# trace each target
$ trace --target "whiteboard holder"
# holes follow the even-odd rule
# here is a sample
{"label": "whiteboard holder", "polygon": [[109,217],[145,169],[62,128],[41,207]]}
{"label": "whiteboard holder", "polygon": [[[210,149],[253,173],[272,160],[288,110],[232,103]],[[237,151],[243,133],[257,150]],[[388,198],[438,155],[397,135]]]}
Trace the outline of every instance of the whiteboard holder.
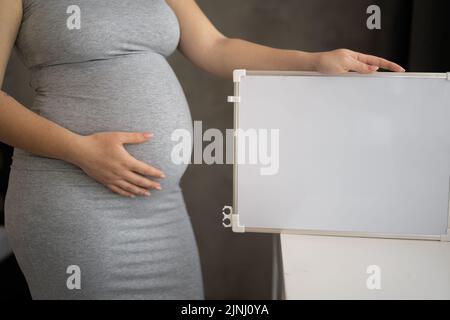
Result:
{"label": "whiteboard holder", "polygon": [[447,80],[449,80],[450,82],[450,72],[447,72]]}
{"label": "whiteboard holder", "polygon": [[238,96],[228,96],[227,98],[227,102],[232,103],[239,103],[240,101],[240,97]]}
{"label": "whiteboard holder", "polygon": [[239,83],[242,77],[246,76],[246,70],[244,69],[237,69],[233,71],[233,82],[238,83]]}
{"label": "whiteboard holder", "polygon": [[240,225],[239,220],[239,214],[232,214],[232,231],[236,233],[244,233],[245,231],[245,227]]}
{"label": "whiteboard holder", "polygon": [[448,229],[447,232],[447,234],[441,236],[441,241],[444,242],[450,242],[450,229]]}

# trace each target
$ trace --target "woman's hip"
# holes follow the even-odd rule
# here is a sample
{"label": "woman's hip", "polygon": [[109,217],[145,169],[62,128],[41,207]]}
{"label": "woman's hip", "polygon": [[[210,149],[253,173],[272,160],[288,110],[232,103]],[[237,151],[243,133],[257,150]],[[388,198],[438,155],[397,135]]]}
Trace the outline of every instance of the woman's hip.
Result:
{"label": "woman's hip", "polygon": [[[85,289],[83,297],[92,296],[110,297],[108,295],[136,294],[133,288],[140,285],[149,290],[142,291],[146,294],[156,286],[174,286],[193,277],[198,280],[200,271],[197,248],[190,220],[187,213],[180,187],[156,192],[149,197],[128,198],[115,194],[96,182],[92,183],[73,172],[29,172],[12,170],[5,204],[6,225],[11,244],[32,291],[38,292],[34,296],[42,297],[44,292],[52,292],[49,287],[59,292],[66,292],[67,269],[71,266],[78,266],[84,275]],[[70,291],[70,295],[79,293]]]}

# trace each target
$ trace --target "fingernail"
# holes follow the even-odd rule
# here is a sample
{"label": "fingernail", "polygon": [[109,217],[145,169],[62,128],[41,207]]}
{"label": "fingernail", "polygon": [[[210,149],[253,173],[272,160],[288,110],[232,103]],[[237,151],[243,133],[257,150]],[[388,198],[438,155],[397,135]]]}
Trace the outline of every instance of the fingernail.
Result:
{"label": "fingernail", "polygon": [[135,198],[135,195],[130,195],[131,198]]}
{"label": "fingernail", "polygon": [[158,190],[162,190],[162,189],[161,185],[157,185],[155,188]]}
{"label": "fingernail", "polygon": [[145,194],[143,195],[150,196],[151,194],[151,193],[147,191],[143,193]]}
{"label": "fingernail", "polygon": [[153,133],[144,133],[144,137],[147,138],[149,138],[153,136]]}
{"label": "fingernail", "polygon": [[161,173],[160,176],[161,178],[165,178],[166,177],[164,173]]}

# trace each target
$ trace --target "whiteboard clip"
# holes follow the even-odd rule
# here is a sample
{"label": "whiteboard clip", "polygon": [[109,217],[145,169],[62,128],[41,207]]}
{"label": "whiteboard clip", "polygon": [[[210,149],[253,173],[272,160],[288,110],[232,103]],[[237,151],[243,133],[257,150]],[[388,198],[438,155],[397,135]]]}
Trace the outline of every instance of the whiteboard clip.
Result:
{"label": "whiteboard clip", "polygon": [[240,101],[240,97],[238,96],[228,96],[227,98],[227,102],[232,103],[239,103]]}
{"label": "whiteboard clip", "polygon": [[232,214],[232,231],[236,233],[244,233],[245,231],[245,227],[240,225],[239,222],[239,214]]}
{"label": "whiteboard clip", "polygon": [[242,77],[246,76],[246,70],[244,69],[235,69],[233,72],[233,82],[238,83],[240,82]]}
{"label": "whiteboard clip", "polygon": [[447,234],[443,235],[441,235],[441,241],[444,242],[450,242],[450,229],[448,229],[447,232]]}
{"label": "whiteboard clip", "polygon": [[447,80],[450,81],[450,72],[447,72]]}

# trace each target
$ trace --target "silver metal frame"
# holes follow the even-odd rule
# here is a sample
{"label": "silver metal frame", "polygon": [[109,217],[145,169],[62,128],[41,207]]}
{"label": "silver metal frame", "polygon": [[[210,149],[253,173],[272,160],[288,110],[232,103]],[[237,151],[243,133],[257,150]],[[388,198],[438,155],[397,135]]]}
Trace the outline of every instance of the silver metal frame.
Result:
{"label": "silver metal frame", "polygon": [[407,78],[426,78],[450,80],[450,73],[403,73],[377,72],[369,74],[349,73],[337,75],[330,75],[313,72],[291,71],[273,71],[251,70],[234,70],[234,97],[233,101],[234,107],[234,127],[235,131],[233,145],[233,201],[232,228],[234,232],[240,232],[282,234],[314,235],[319,236],[356,237],[365,238],[403,239],[418,240],[443,241],[450,241],[450,180],[449,183],[449,204],[448,227],[447,235],[428,235],[406,234],[391,234],[375,233],[347,232],[320,230],[281,229],[263,228],[257,228],[242,226],[239,223],[239,212],[237,212],[237,199],[238,195],[237,190],[238,164],[237,166],[237,133],[236,129],[239,128],[239,122],[238,115],[240,103],[240,76],[310,76],[333,77],[346,77]]}
{"label": "silver metal frame", "polygon": [[353,77],[386,78],[425,78],[444,79],[448,79],[448,73],[412,73],[406,72],[402,73],[384,72],[378,72],[367,74],[363,74],[352,72],[347,73],[343,74],[324,74],[316,72],[290,71],[283,71],[245,70],[245,76],[256,76],[254,75],[262,76],[310,76],[333,77]]}

